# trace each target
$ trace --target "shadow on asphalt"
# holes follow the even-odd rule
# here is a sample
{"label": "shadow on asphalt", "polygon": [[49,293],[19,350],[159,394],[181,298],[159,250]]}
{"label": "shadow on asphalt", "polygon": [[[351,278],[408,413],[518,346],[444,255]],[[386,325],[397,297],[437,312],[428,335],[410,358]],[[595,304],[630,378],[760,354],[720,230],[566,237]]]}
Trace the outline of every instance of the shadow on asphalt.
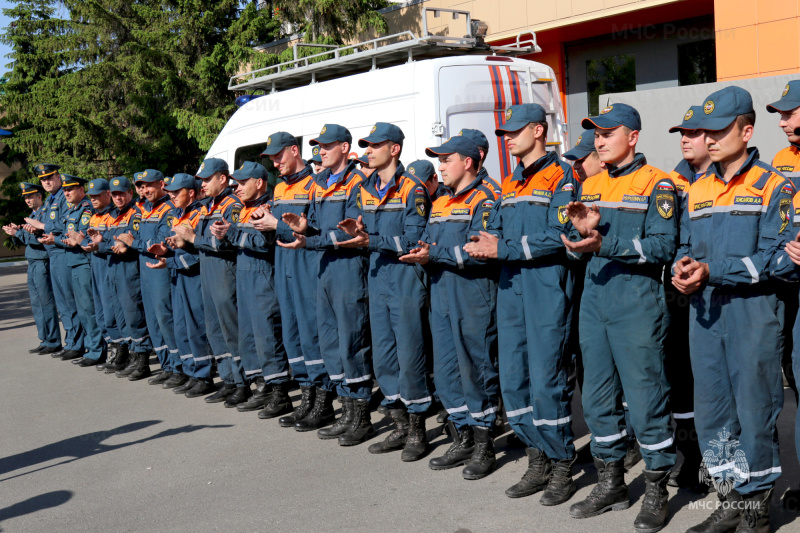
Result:
{"label": "shadow on asphalt", "polygon": [[73,497],[73,492],[65,490],[60,490],[42,494],[17,503],[5,508],[0,509],[0,522],[23,515],[30,514],[46,509],[56,507],[65,503]]}
{"label": "shadow on asphalt", "polygon": [[181,434],[193,432],[204,429],[233,427],[230,425],[190,425],[168,429],[154,435],[133,441],[115,445],[107,445],[102,442],[111,437],[129,433],[143,429],[162,422],[159,420],[150,420],[127,424],[111,430],[90,433],[73,437],[14,455],[0,459],[0,475],[59,459],[66,459],[54,465],[50,465],[0,480],[0,482],[10,479],[99,454],[108,452],[149,441]]}

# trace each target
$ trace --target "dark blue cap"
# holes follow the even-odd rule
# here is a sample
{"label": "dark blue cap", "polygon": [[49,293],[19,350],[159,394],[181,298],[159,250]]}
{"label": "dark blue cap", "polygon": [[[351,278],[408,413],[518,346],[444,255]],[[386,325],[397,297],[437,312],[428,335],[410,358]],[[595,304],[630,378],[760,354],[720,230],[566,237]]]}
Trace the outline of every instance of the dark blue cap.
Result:
{"label": "dark blue cap", "polygon": [[33,167],[33,171],[36,176],[40,178],[48,176],[56,172],[60,169],[60,166],[58,165],[46,163],[41,163]]}
{"label": "dark blue cap", "polygon": [[504,124],[495,130],[497,137],[501,136],[508,132],[518,131],[530,123],[546,123],[546,113],[543,107],[538,104],[521,104],[510,106],[506,111]]}
{"label": "dark blue cap", "polygon": [[626,104],[619,103],[610,105],[601,110],[600,115],[583,119],[581,124],[584,129],[598,128],[603,129],[613,129],[621,126],[625,126],[632,130],[641,131],[641,120],[638,111],[633,107]]}
{"label": "dark blue cap", "polygon": [[297,139],[288,132],[280,131],[269,136],[267,140],[267,146],[261,154],[261,156],[272,156],[277,154],[286,147],[298,145]]}
{"label": "dark blue cap", "polygon": [[406,172],[418,178],[423,182],[427,181],[432,176],[436,173],[433,164],[427,160],[418,160],[409,164],[406,168]]}
{"label": "dark blue cap", "polygon": [[348,129],[337,124],[325,124],[321,130],[319,136],[315,139],[311,139],[309,142],[312,146],[318,144],[324,144],[336,142],[343,142],[352,143],[352,136]]}
{"label": "dark blue cap", "polygon": [[63,187],[78,186],[82,186],[86,184],[88,180],[69,174],[61,174],[62,185]]}
{"label": "dark blue cap", "polygon": [[780,112],[787,112],[800,107],[800,80],[793,80],[786,85],[779,100],[766,106],[767,111],[771,113]]}
{"label": "dark blue cap", "polygon": [[446,155],[456,153],[473,159],[473,161],[480,162],[480,153],[477,145],[469,138],[465,136],[456,136],[451,138],[443,144],[437,147],[432,147],[426,148],[425,153],[430,157],[436,157],[440,155]]}
{"label": "dark blue cap", "polygon": [[109,190],[112,192],[127,192],[132,190],[132,186],[130,181],[124,176],[120,176],[112,179],[109,184]]}
{"label": "dark blue cap", "polygon": [[682,124],[669,129],[670,133],[681,131],[697,130],[703,114],[703,106],[691,106],[684,115]]}
{"label": "dark blue cap", "polygon": [[368,157],[366,153],[365,153],[360,156],[354,159],[356,161],[364,165],[368,165],[369,164]]}
{"label": "dark blue cap", "polygon": [[571,161],[577,161],[583,159],[596,150],[594,142],[594,128],[585,130],[579,137],[574,147],[563,154],[564,158]]}
{"label": "dark blue cap", "polygon": [[164,175],[160,171],[153,169],[148,169],[134,174],[134,183],[142,182],[151,183],[164,180]]}
{"label": "dark blue cap", "polygon": [[176,173],[170,180],[169,184],[165,186],[165,190],[170,191],[177,191],[181,189],[193,189],[197,190],[200,186],[198,180],[192,175],[184,173]]}
{"label": "dark blue cap", "polygon": [[487,138],[481,131],[474,129],[469,129],[465,128],[460,131],[456,136],[463,136],[468,138],[472,140],[478,147],[484,151],[484,154],[487,154],[489,150],[489,142]]}
{"label": "dark blue cap", "polygon": [[221,172],[227,175],[229,171],[228,165],[225,160],[217,158],[209,158],[202,162],[195,176],[202,179],[210,178],[214,174],[217,172]]}
{"label": "dark blue cap", "polygon": [[36,193],[41,193],[44,197],[44,188],[38,184],[34,184],[26,182],[21,182],[20,184],[21,194],[24,196]]}
{"label": "dark blue cap", "polygon": [[713,93],[706,98],[703,107],[703,114],[697,128],[709,131],[718,131],[726,128],[740,115],[754,112],[752,98],[749,92],[737,86],[729,86]]}
{"label": "dark blue cap", "polygon": [[319,164],[321,163],[320,148],[316,145],[312,150],[312,157],[308,160],[310,161]]}
{"label": "dark blue cap", "polygon": [[88,186],[87,194],[92,195],[99,194],[103,192],[110,191],[109,184],[108,180],[102,178],[98,178],[91,181]]}
{"label": "dark blue cap", "polygon": [[370,144],[376,144],[387,140],[402,146],[405,137],[401,129],[397,126],[393,124],[382,122],[377,122],[372,128],[368,136],[359,140],[358,143],[361,148],[365,148]]}
{"label": "dark blue cap", "polygon": [[233,172],[232,178],[237,181],[244,181],[250,179],[262,179],[266,180],[268,176],[265,167],[258,163],[246,161],[241,166],[241,167]]}
{"label": "dark blue cap", "polygon": [[165,186],[169,184],[171,180],[171,177],[169,176],[164,176],[164,184]]}

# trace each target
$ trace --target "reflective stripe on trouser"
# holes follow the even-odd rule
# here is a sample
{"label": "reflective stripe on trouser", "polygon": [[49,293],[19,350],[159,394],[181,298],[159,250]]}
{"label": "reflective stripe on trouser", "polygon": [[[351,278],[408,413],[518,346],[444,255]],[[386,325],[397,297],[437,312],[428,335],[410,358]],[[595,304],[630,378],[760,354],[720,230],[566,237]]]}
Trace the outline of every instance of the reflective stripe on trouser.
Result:
{"label": "reflective stripe on trouser", "polygon": [[501,270],[497,309],[499,329],[499,373],[505,411],[511,428],[528,447],[544,451],[548,457],[558,460],[570,459],[575,456],[574,439],[571,423],[571,404],[573,388],[568,381],[570,355],[567,349],[569,345],[571,316],[572,275],[564,265],[551,265],[534,268],[521,268],[508,265]]}
{"label": "reflective stripe on trouser", "polygon": [[434,350],[433,357],[434,381],[440,400],[457,428],[467,425],[489,427],[496,421],[499,399],[499,378],[495,363],[497,359],[497,323],[496,319],[497,283],[484,278],[468,279],[448,271],[444,271],[431,276],[431,331]]}
{"label": "reflective stripe on trouser", "polygon": [[[432,398],[428,382],[427,360],[425,336],[430,335],[426,284],[428,275],[417,265],[407,265],[384,258],[373,259],[370,266],[369,291],[369,306],[373,351],[373,365],[376,379],[385,397],[382,403],[389,408],[403,408],[412,413],[423,413],[431,406]],[[373,251],[372,257],[382,255]]]}
{"label": "reflective stripe on trouser", "polygon": [[[781,371],[783,304],[773,295],[738,295],[707,288],[692,298],[690,329],[691,360],[694,374],[702,377],[695,385],[695,423],[701,450],[710,473],[717,479],[734,480],[734,488],[743,495],[771,488],[781,472],[776,421],[783,405],[784,398]],[[724,432],[728,432],[730,441],[738,441],[738,445],[718,445],[725,440]]]}
{"label": "reflective stripe on trouser", "polygon": [[246,378],[250,380],[263,376],[267,384],[276,384],[289,380],[289,367],[282,339],[280,312],[275,292],[272,269],[260,271],[237,268],[237,302],[239,322],[239,349]]}
{"label": "reflective stripe on trouser", "polygon": [[319,348],[316,313],[316,295],[318,280],[319,252],[306,250],[287,250],[280,248],[275,250],[275,267],[274,282],[280,310],[284,345],[293,377],[302,386],[318,386],[330,390],[329,378]]}
{"label": "reflective stripe on trouser", "polygon": [[155,262],[155,259],[140,254],[139,258],[143,308],[145,312],[147,327],[161,367],[168,372],[179,371],[176,367],[180,364],[174,331],[171,298],[171,277],[168,269],[151,269],[145,265],[149,262]]}
{"label": "reflective stripe on trouser", "polygon": [[73,296],[71,272],[67,264],[66,254],[62,252],[48,253],[50,260],[50,271],[56,306],[65,331],[64,340],[64,349],[69,350],[83,351],[83,337],[84,333],[77,316],[77,308]]}
{"label": "reflective stripe on trouser", "polygon": [[366,275],[368,267],[366,257],[325,252],[320,263],[320,270],[316,308],[320,350],[327,371],[338,396],[369,400],[373,383],[371,360],[372,356],[371,347],[367,285]]}
{"label": "reflective stripe on trouser", "polygon": [[202,289],[199,268],[195,267],[195,272],[177,271],[172,275],[172,305],[174,316],[175,337],[178,347],[181,365],[177,370],[194,379],[210,379],[213,360],[212,350],[206,335],[206,325],[203,302]]}
{"label": "reflective stripe on trouser", "polygon": [[35,260],[29,258],[27,272],[27,281],[32,311],[41,343],[48,347],[61,346],[61,334],[58,320],[58,316],[52,284],[48,259]]}
{"label": "reflective stripe on trouser", "polygon": [[112,297],[116,298],[119,307],[124,317],[125,326],[123,333],[130,343],[130,351],[140,353],[145,352],[149,353],[153,348],[146,325],[146,321],[142,304],[141,287],[137,261],[126,261],[111,264],[109,272],[109,282],[112,292]]}
{"label": "reflective stripe on trouser", "polygon": [[103,337],[102,331],[96,319],[92,286],[92,273],[90,264],[86,263],[71,267],[72,283],[78,314],[78,318],[84,330],[84,344],[86,351],[83,357],[95,360],[99,360],[106,352],[106,343]]}
{"label": "reflective stripe on trouser", "polygon": [[238,343],[238,316],[237,311],[235,262],[234,262],[200,252],[200,267],[203,301],[206,324],[206,334],[217,362],[218,371],[221,379],[226,383],[242,387],[246,384],[243,367],[239,356]]}
{"label": "reflective stripe on trouser", "polygon": [[673,434],[669,416],[668,389],[664,367],[663,343],[666,332],[666,307],[661,282],[638,274],[619,273],[603,280],[603,286],[595,283],[587,276],[580,311],[580,340],[584,366],[583,406],[585,419],[592,434],[592,455],[606,462],[622,460],[626,455],[625,424],[622,402],[623,394],[630,411],[630,418],[647,469],[656,470],[674,467],[676,457]]}

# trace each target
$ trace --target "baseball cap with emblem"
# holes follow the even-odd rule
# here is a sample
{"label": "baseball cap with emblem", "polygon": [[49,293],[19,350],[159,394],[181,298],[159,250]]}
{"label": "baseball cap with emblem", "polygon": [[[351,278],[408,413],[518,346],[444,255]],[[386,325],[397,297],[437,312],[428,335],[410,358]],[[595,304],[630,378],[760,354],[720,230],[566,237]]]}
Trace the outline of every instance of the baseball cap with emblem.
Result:
{"label": "baseball cap with emblem", "polygon": [[729,86],[713,93],[706,98],[702,107],[704,113],[696,128],[709,131],[719,131],[728,127],[737,117],[754,111],[751,94],[741,87]]}
{"label": "baseball cap with emblem", "polygon": [[320,150],[318,146],[315,146],[312,150],[312,156],[309,161],[319,164],[321,163],[321,161]]}
{"label": "baseball cap with emblem", "polygon": [[164,175],[160,171],[153,169],[148,169],[134,174],[134,182],[136,183],[143,182],[148,183],[152,183],[164,180]]}
{"label": "baseball cap with emblem", "polygon": [[309,145],[326,144],[336,142],[343,142],[352,143],[352,136],[348,129],[337,124],[326,124],[322,128],[318,137],[309,141]]}
{"label": "baseball cap with emblem", "polygon": [[165,190],[170,191],[177,191],[181,189],[193,189],[197,190],[199,186],[198,180],[192,175],[184,173],[176,173],[171,179],[169,184],[165,186]]}
{"label": "baseball cap with emblem", "polygon": [[270,135],[267,140],[267,145],[263,152],[259,155],[264,156],[272,156],[276,155],[285,148],[291,146],[298,146],[297,139],[288,132],[280,131]]}
{"label": "baseball cap with emblem", "polygon": [[109,183],[109,190],[112,192],[127,192],[133,189],[130,181],[124,176],[120,176],[111,179]]}
{"label": "baseball cap with emblem", "polygon": [[68,174],[61,174],[62,183],[62,187],[81,186],[85,185],[88,181],[77,176],[72,175]]}
{"label": "baseball cap with emblem", "polygon": [[241,166],[241,167],[233,172],[231,177],[236,181],[244,181],[250,179],[261,179],[266,180],[268,176],[265,167],[258,163],[246,161]]}
{"label": "baseball cap with emblem", "polygon": [[423,182],[427,181],[431,176],[435,175],[435,170],[433,165],[430,161],[424,160],[416,160],[408,165],[406,168],[406,172],[416,177]]}
{"label": "baseball cap with emblem", "polygon": [[563,154],[564,159],[571,161],[577,161],[583,159],[596,150],[594,142],[594,128],[585,130],[579,137],[574,147]]}
{"label": "baseball cap with emblem", "polygon": [[621,126],[625,126],[632,130],[641,131],[641,119],[638,111],[631,106],[621,103],[617,103],[608,106],[601,110],[599,116],[582,119],[581,126],[585,129],[597,128],[602,129],[614,129]]}
{"label": "baseball cap with emblem", "polygon": [[35,175],[40,179],[51,175],[58,171],[61,167],[58,165],[46,163],[42,163],[34,166],[33,169]]}
{"label": "baseball cap with emblem", "polygon": [[489,150],[489,142],[487,138],[481,131],[474,129],[469,129],[465,128],[459,131],[458,136],[463,136],[468,138],[472,140],[478,147],[484,151],[484,154],[487,154]]}
{"label": "baseball cap with emblem", "polygon": [[33,184],[28,182],[20,182],[20,187],[22,196],[26,196],[31,194],[40,193],[44,197],[44,189],[41,185],[37,184]]}
{"label": "baseball cap with emblem", "polygon": [[703,106],[691,106],[684,115],[682,123],[669,129],[669,132],[672,133],[680,131],[680,132],[699,129],[698,126],[703,115]]}
{"label": "baseball cap with emblem", "polygon": [[405,136],[401,129],[397,126],[393,124],[382,122],[376,122],[370,131],[369,135],[359,140],[358,143],[361,148],[365,148],[370,144],[377,144],[385,141],[389,141],[402,146]]}
{"label": "baseball cap with emblem", "polygon": [[109,184],[108,180],[101,178],[90,181],[87,190],[87,194],[91,195],[95,195],[99,194],[103,192],[110,191]]}
{"label": "baseball cap with emblem", "polygon": [[425,153],[430,157],[436,157],[440,155],[447,155],[455,153],[472,158],[475,162],[480,162],[480,153],[478,147],[469,137],[463,136],[450,137],[448,141],[437,147],[430,147],[425,149]]}
{"label": "baseball cap with emblem", "polygon": [[787,112],[800,107],[800,80],[794,80],[787,83],[783,90],[781,98],[777,101],[767,105],[766,108],[769,113],[781,112]]}
{"label": "baseball cap with emblem", "polygon": [[214,173],[220,172],[227,175],[229,171],[228,165],[225,160],[218,158],[210,158],[203,161],[195,176],[201,179],[210,178]]}
{"label": "baseball cap with emblem", "polygon": [[538,104],[521,104],[510,106],[506,111],[504,124],[495,130],[495,134],[499,137],[508,132],[514,132],[520,130],[530,123],[546,123],[546,113],[543,107]]}

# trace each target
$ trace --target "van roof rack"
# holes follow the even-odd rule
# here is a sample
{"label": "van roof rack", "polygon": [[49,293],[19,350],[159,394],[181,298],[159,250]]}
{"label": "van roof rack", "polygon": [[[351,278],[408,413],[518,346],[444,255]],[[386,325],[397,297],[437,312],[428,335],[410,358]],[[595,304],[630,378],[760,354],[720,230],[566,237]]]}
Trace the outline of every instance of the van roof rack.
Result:
{"label": "van roof rack", "polygon": [[[462,55],[516,55],[540,52],[535,33],[528,31],[518,34],[515,43],[499,46],[489,46],[484,41],[486,25],[478,20],[471,20],[469,11],[439,8],[425,8],[423,19],[423,37],[418,37],[409,30],[346,46],[322,45],[311,43],[294,43],[294,60],[232,76],[229,81],[228,89],[234,91],[267,90],[272,93],[348,75],[411,62],[415,60]],[[461,15],[466,15],[467,35],[462,37],[430,34],[427,25],[427,12],[433,12],[434,17],[439,17],[441,12],[451,13],[455,20]],[[325,51],[300,58],[298,54],[298,47],[329,48]]]}

